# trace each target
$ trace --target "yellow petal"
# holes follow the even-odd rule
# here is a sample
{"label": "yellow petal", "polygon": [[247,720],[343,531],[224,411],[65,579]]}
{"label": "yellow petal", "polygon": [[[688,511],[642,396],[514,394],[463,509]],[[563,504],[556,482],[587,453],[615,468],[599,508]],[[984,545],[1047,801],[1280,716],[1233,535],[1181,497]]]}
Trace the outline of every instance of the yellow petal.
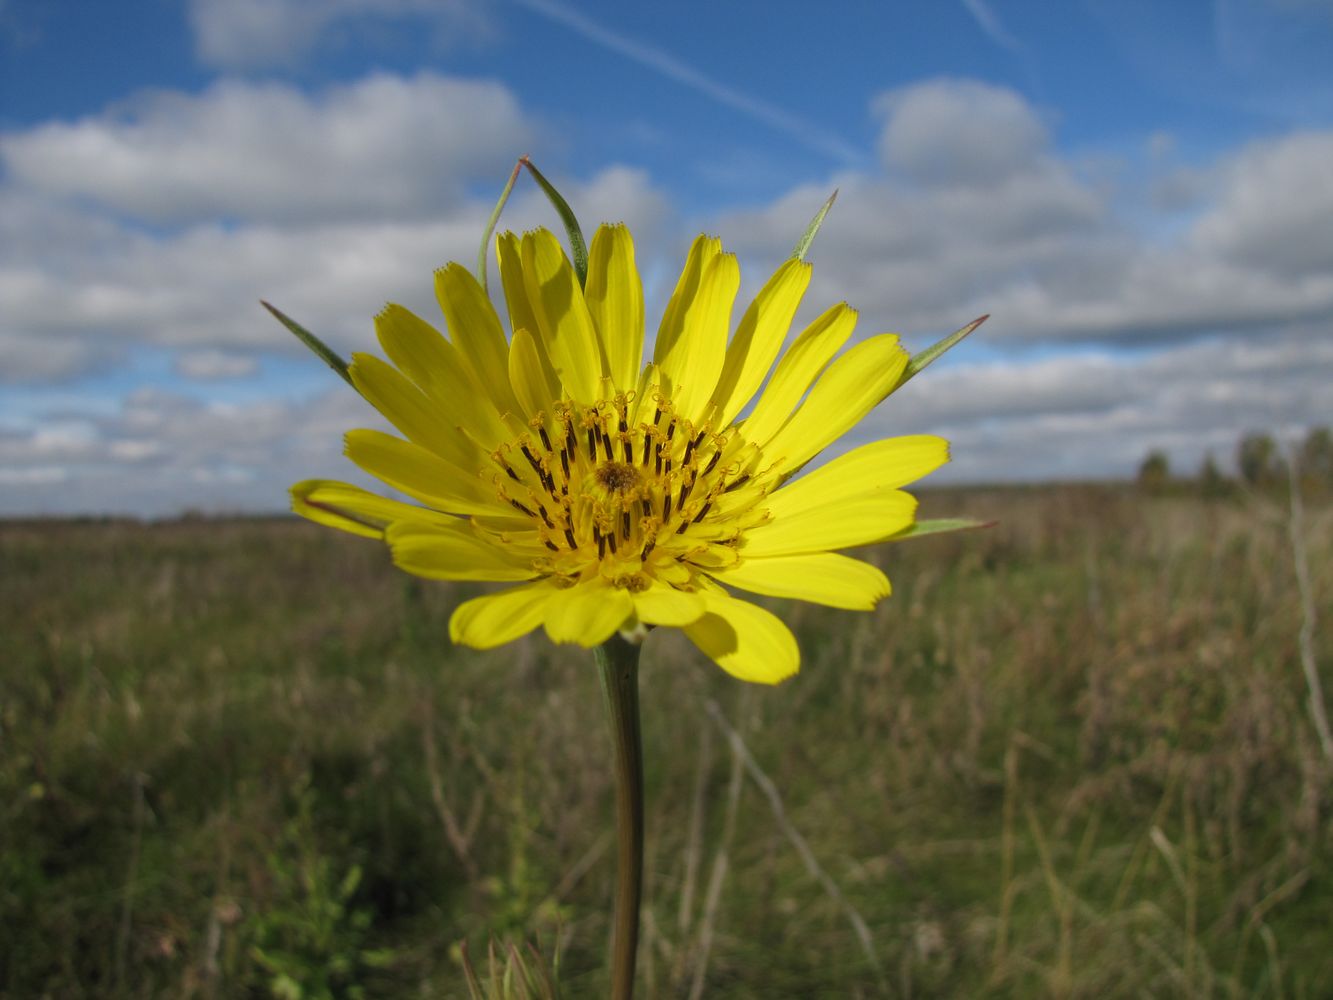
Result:
{"label": "yellow petal", "polygon": [[733,254],[717,254],[708,262],[693,297],[683,304],[680,333],[662,356],[659,367],[669,384],[672,400],[678,413],[692,421],[698,422],[716,386],[725,358],[730,315],[740,280],[739,266]]}
{"label": "yellow petal", "polygon": [[446,515],[375,495],[356,486],[336,481],[315,479],[299,482],[291,487],[292,508],[294,512],[315,522],[366,537],[381,538],[386,527],[393,523],[406,520],[424,523],[446,524],[454,520]]}
{"label": "yellow petal", "polygon": [[606,357],[609,374],[616,388],[623,391],[633,388],[642,367],[644,331],[644,306],[641,280],[636,267],[633,240],[625,225],[603,225],[598,228],[590,248],[584,295]]}
{"label": "yellow petal", "polygon": [[509,380],[520,406],[529,418],[543,412],[549,415],[553,402],[562,398],[563,393],[555,375],[543,358],[535,339],[526,328],[515,329],[511,342],[508,366]]}
{"label": "yellow petal", "polygon": [[746,558],[735,568],[710,572],[719,582],[759,594],[796,599],[851,610],[869,610],[890,593],[889,580],[876,566],[829,551],[793,556]]}
{"label": "yellow petal", "polygon": [[487,295],[470,271],[458,263],[451,263],[435,272],[436,294],[454,344],[475,375],[482,388],[489,393],[501,414],[516,409],[507,375],[508,347],[501,324]]}
{"label": "yellow petal", "polygon": [[796,673],[799,667],[799,650],[791,633],[778,618],[762,608],[718,591],[705,591],[707,612],[695,622],[684,627],[685,634],[707,655],[733,676],[749,682],[774,684]]}
{"label": "yellow petal", "polygon": [[456,609],[450,619],[450,641],[480,649],[490,649],[516,639],[538,627],[544,618],[549,600],[557,591],[547,579],[476,598],[465,602]]}
{"label": "yellow petal", "polygon": [[349,374],[356,389],[400,431],[411,440],[462,468],[480,467],[482,454],[474,442],[452,425],[448,415],[442,412],[437,402],[431,399],[397,369],[372,355],[354,354]]}
{"label": "yellow petal", "polygon": [[521,240],[514,232],[505,232],[496,237],[497,259],[509,317],[511,330],[526,329],[533,332],[538,329],[535,314],[529,301],[523,274]]}
{"label": "yellow petal", "polygon": [[440,510],[460,514],[505,514],[505,505],[499,499],[493,486],[471,471],[464,470],[416,444],[376,430],[359,429],[348,432],[344,439],[344,453],[360,468],[394,488]]}
{"label": "yellow petal", "polygon": [[892,390],[905,368],[908,358],[894,334],[881,334],[855,345],[832,363],[815,384],[802,405],[769,441],[761,443],[766,458],[771,457],[782,471],[795,470],[853,426]]}
{"label": "yellow petal", "polygon": [[532,579],[538,574],[531,569],[530,555],[515,546],[499,546],[480,536],[468,522],[456,520],[452,525],[425,525],[395,522],[388,527],[385,533],[395,564],[406,571],[425,578],[451,580],[507,581]]}
{"label": "yellow petal", "polygon": [[847,340],[856,325],[857,313],[842,302],[832,307],[813,322],[800,334],[780,360],[773,375],[744,424],[745,436],[750,440],[762,442],[768,440],[783,424],[819,374]]}
{"label": "yellow petal", "polygon": [[491,448],[503,440],[505,432],[493,399],[479,384],[459,350],[429,324],[402,306],[389,304],[374,320],[378,338],[390,360],[432,399],[449,426],[468,428],[477,440]]}
{"label": "yellow petal", "polygon": [[533,311],[536,327],[530,331],[541,340],[566,393],[577,402],[590,404],[596,401],[604,368],[601,352],[593,322],[573,269],[553,234],[545,230],[537,230],[524,235],[522,242],[522,268],[528,302]]}
{"label": "yellow petal", "polygon": [[619,629],[633,615],[634,605],[627,591],[607,584],[601,578],[556,592],[548,603],[544,627],[549,637],[556,643],[574,642],[586,647],[598,646]]}
{"label": "yellow petal", "polygon": [[800,554],[844,548],[881,541],[909,525],[915,515],[916,499],[896,489],[819,502],[819,494],[813,491],[799,492],[790,497],[783,496],[788,490],[779,490],[764,502],[774,517],[771,522],[749,529],[744,535],[741,552],[742,558]]}
{"label": "yellow petal", "polygon": [[712,259],[721,253],[721,241],[701,234],[694,241],[675,289],[664,311],[655,342],[654,351],[654,362],[660,366],[663,361],[674,348],[684,329],[685,316],[696,295],[704,273]]}
{"label": "yellow petal", "polygon": [[726,426],[740,413],[763,381],[779,352],[811,276],[809,263],[793,259],[784,263],[765,285],[746,311],[727,350],[723,369],[713,396],[719,411],[719,426]]}
{"label": "yellow petal", "polygon": [[870,492],[895,489],[923,477],[946,463],[949,458],[948,443],[942,438],[931,435],[911,435],[881,440],[859,447],[796,479],[784,486],[769,499],[789,509],[801,496],[809,496],[802,506],[826,504]]}
{"label": "yellow petal", "polygon": [[645,624],[668,626],[683,626],[696,621],[705,611],[705,601],[700,593],[680,590],[659,582],[654,582],[650,589],[632,595],[635,613],[640,621]]}

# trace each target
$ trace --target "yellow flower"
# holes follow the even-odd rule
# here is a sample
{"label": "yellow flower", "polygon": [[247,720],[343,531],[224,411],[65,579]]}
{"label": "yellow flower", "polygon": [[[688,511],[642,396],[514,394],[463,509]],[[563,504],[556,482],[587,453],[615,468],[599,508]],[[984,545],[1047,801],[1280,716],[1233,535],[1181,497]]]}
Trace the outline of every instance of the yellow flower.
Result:
{"label": "yellow flower", "polygon": [[[825,311],[777,358],[811,275],[808,263],[790,259],[764,285],[728,342],[729,319],[740,281],[737,260],[709,236],[696,239],[658,330],[651,364],[643,365],[644,307],[631,236],[624,226],[602,226],[591,244],[584,289],[552,233],[502,234],[497,250],[512,334],[508,340],[486,294],[468,271],[454,263],[436,272],[436,288],[451,340],[401,306],[389,305],[375,320],[379,342],[392,363],[359,353],[349,369],[354,387],[404,435],[354,429],[346,437],[346,455],[362,469],[425,506],[386,499],[347,484],[315,479],[292,487],[294,511],[317,522],[387,541],[397,566],[436,580],[518,581],[521,585],[464,602],[451,616],[452,640],[486,649],[543,627],[552,640],[593,646],[639,625],[676,626],[723,668],[743,680],[774,683],[796,672],[800,655],[790,630],[770,612],[731,595],[730,589],[868,611],[891,590],[880,569],[832,551],[888,539],[913,524],[916,500],[899,488],[947,462],[947,442],[932,436],[896,437],[862,446],[797,479],[788,478],[853,426],[897,386],[909,358],[893,334],[877,334],[838,354],[852,332],[857,314],[844,303]],[[742,420],[741,416],[772,369],[768,384]]]}

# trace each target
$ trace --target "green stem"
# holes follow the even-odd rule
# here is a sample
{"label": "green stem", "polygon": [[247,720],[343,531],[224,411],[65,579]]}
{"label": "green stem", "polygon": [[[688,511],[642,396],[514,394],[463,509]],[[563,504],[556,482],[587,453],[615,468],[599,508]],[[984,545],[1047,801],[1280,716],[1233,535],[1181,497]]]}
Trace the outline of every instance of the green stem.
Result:
{"label": "green stem", "polygon": [[593,651],[599,668],[613,744],[618,851],[612,965],[612,1000],[630,1000],[633,994],[641,896],[644,828],[643,791],[643,765],[638,694],[638,665],[641,646],[614,636]]}

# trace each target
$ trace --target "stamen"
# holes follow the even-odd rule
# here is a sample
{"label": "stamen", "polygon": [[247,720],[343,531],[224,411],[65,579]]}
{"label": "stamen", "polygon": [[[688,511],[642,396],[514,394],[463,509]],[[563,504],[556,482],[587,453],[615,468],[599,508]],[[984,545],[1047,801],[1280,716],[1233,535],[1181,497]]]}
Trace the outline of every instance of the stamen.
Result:
{"label": "stamen", "polygon": [[704,477],[710,474],[717,465],[722,456],[722,451],[720,450],[714,452],[714,453],[703,472]]}
{"label": "stamen", "polygon": [[554,450],[547,432],[544,426],[538,426],[538,432],[544,447],[547,453],[551,453]]}
{"label": "stamen", "polygon": [[544,475],[541,464],[531,451],[525,442],[521,447],[521,451],[524,456],[540,478]]}
{"label": "stamen", "polygon": [[712,504],[712,500],[708,499],[702,506],[699,511],[694,517],[691,523],[697,523],[701,521],[708,512]]}
{"label": "stamen", "polygon": [[530,517],[534,517],[538,516],[533,511],[516,499],[508,498],[511,505],[523,513]]}
{"label": "stamen", "polygon": [[748,472],[730,484],[725,488],[724,492],[730,492],[740,487],[750,480],[751,476]]}
{"label": "stamen", "polygon": [[571,549],[576,549],[579,547],[571,529],[567,527],[564,530],[565,537]]}

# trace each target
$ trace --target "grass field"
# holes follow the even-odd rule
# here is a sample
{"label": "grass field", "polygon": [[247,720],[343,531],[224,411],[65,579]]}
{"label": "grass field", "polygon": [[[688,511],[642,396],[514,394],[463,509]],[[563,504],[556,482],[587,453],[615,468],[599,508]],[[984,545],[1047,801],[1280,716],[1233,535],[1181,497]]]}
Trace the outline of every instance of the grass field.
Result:
{"label": "grass field", "polygon": [[[923,513],[998,518],[998,527],[878,550],[896,593],[870,615],[775,602],[803,645],[803,673],[774,690],[735,683],[670,632],[649,637],[642,674],[649,819],[640,997],[795,997],[1333,997],[1333,773],[1311,726],[1298,642],[1302,616],[1283,506],[1251,501],[1138,496],[1128,488],[1069,487],[927,494]],[[0,993],[7,997],[464,996],[457,941],[537,940],[548,957],[558,942],[564,996],[604,996],[613,860],[607,746],[596,675],[586,652],[532,638],[489,654],[451,647],[447,615],[470,588],[418,582],[393,570],[382,547],[289,520],[0,524]],[[1307,509],[1304,537],[1321,624],[1313,648],[1332,696],[1333,512],[1325,501]]]}

